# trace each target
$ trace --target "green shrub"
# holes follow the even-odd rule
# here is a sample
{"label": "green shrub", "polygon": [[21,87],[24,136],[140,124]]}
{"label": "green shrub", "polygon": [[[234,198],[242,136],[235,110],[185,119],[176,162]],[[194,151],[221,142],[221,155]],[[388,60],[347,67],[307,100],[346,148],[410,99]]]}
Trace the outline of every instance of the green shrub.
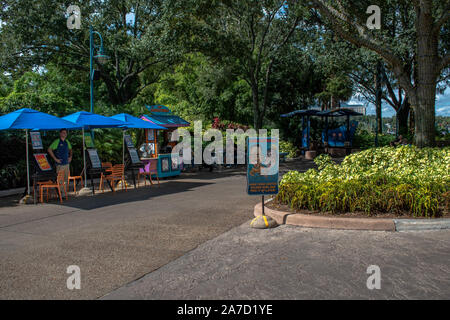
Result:
{"label": "green shrub", "polygon": [[280,140],[279,145],[279,152],[284,152],[288,153],[287,157],[290,158],[295,158],[297,155],[299,151],[300,150],[296,147],[295,147],[293,143],[285,141]]}
{"label": "green shrub", "polygon": [[[375,147],[375,134],[369,132],[365,130],[358,128],[356,132],[354,137],[353,144],[356,147],[364,150],[366,149]],[[389,146],[391,142],[395,140],[395,136],[387,134],[379,134],[378,137],[378,146],[381,147],[385,146]]]}
{"label": "green shrub", "polygon": [[278,202],[290,205],[294,209],[306,209],[316,211],[339,213],[362,211],[369,215],[377,213],[392,213],[399,214],[408,213],[413,216],[430,217],[438,216],[444,212],[448,212],[450,200],[450,148],[439,149],[435,148],[425,148],[421,149],[409,146],[402,146],[397,148],[387,147],[370,149],[347,156],[340,165],[334,163],[328,155],[322,155],[315,159],[318,169],[311,169],[304,173],[291,171],[284,175],[280,183],[280,191],[276,198]]}

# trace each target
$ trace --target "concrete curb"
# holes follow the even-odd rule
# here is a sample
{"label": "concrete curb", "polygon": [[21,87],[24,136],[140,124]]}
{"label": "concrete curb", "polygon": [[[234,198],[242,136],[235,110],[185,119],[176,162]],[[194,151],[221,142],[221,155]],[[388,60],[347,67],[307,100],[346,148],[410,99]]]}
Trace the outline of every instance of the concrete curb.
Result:
{"label": "concrete curb", "polygon": [[425,230],[437,230],[450,229],[450,219],[446,218],[440,219],[427,220],[423,219],[394,219],[397,231],[404,231]]}
{"label": "concrete curb", "polygon": [[[351,218],[329,217],[316,216],[296,213],[288,213],[266,208],[265,209],[265,214],[270,216],[280,224],[286,224],[314,228],[344,229],[353,230],[365,230],[388,231],[395,231],[395,225],[393,219],[381,219],[359,218]],[[262,209],[261,202],[254,207],[254,215],[257,216],[261,215]]]}
{"label": "concrete curb", "polygon": [[[278,224],[286,224],[314,228],[342,229],[351,230],[395,231],[431,230],[450,229],[450,219],[445,218],[443,219],[425,220],[405,219],[359,218],[326,217],[304,214],[283,212],[265,207],[265,214],[273,218]],[[254,207],[254,217],[261,215],[262,210],[261,202]],[[269,200],[264,203],[271,202]]]}

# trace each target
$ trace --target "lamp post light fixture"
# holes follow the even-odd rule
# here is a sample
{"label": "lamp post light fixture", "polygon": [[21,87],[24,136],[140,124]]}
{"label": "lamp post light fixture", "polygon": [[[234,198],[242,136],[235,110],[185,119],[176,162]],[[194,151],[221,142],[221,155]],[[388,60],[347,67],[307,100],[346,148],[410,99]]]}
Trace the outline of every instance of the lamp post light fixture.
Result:
{"label": "lamp post light fixture", "polygon": [[[94,111],[94,88],[93,84],[94,80],[94,75],[95,71],[94,70],[93,59],[96,58],[100,64],[106,63],[109,58],[104,52],[103,44],[103,40],[101,34],[93,29],[91,25],[89,31],[90,33],[90,112],[93,113]],[[94,43],[94,33],[98,35],[100,39],[100,46],[96,46]],[[96,55],[94,57],[94,52],[97,47],[99,49]]]}

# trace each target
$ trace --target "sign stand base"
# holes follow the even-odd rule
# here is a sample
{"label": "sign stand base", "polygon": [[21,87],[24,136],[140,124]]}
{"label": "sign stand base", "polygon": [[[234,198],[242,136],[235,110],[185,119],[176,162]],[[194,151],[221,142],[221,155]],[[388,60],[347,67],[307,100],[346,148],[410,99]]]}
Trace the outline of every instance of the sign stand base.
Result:
{"label": "sign stand base", "polygon": [[77,192],[77,196],[81,196],[85,195],[92,194],[92,189],[88,187],[84,187]]}
{"label": "sign stand base", "polygon": [[268,229],[277,227],[278,225],[276,221],[270,217],[265,215],[264,210],[264,196],[262,196],[262,215],[258,216],[259,217],[254,218],[250,224],[252,228],[261,229]]}
{"label": "sign stand base", "polygon": [[34,199],[30,194],[29,196],[28,194],[24,196],[19,202],[19,204],[34,204]]}

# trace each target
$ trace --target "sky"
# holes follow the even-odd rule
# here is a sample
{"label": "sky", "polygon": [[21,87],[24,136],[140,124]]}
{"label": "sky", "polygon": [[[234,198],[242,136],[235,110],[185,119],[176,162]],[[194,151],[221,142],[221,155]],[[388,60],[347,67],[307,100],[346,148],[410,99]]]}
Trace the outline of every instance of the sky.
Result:
{"label": "sky", "polygon": [[[443,95],[436,95],[436,116],[450,116],[450,88],[446,88],[446,89]],[[364,100],[358,100],[355,96],[347,103],[352,104],[362,104],[367,105],[367,115],[375,115],[375,106],[371,103]],[[383,101],[382,108],[382,117],[390,117],[395,116],[395,111],[390,105]]]}

